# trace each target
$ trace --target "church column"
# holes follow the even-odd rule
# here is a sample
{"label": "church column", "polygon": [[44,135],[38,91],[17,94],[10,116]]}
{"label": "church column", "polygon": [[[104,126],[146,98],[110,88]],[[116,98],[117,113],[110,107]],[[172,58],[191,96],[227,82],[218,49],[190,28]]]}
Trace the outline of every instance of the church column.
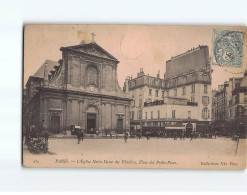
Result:
{"label": "church column", "polygon": [[100,92],[101,90],[101,76],[100,71],[99,69],[97,74],[98,82],[98,88]]}
{"label": "church column", "polygon": [[102,104],[98,114],[98,123],[99,121],[98,126],[98,130],[102,130],[102,106],[103,108]]}
{"label": "church column", "polygon": [[67,99],[67,126],[69,126],[71,122],[71,116],[72,112],[71,114],[72,108],[72,100],[71,99]]}
{"label": "church column", "polygon": [[102,85],[102,71],[101,73],[102,69],[102,64],[101,62],[98,74],[99,83],[98,86],[99,91],[101,91]]}
{"label": "church column", "polygon": [[110,114],[111,118],[110,116],[111,122],[111,130],[113,129],[113,125],[112,122],[113,124],[112,120],[113,122],[112,115],[113,111],[112,113],[113,109],[112,106],[113,108],[113,104],[109,104],[111,105],[111,116]]}
{"label": "church column", "polygon": [[69,129],[67,127],[67,100],[65,99],[61,102],[63,102],[63,130]]}
{"label": "church column", "polygon": [[82,116],[82,111],[81,107],[82,101],[80,100],[78,100],[79,112],[78,125],[81,126],[81,124],[82,118],[81,120]]}
{"label": "church column", "polygon": [[105,85],[105,65],[106,64],[102,63],[101,76],[102,74],[101,83],[101,89],[104,89],[105,88],[104,83]]}
{"label": "church column", "polygon": [[68,77],[67,84],[71,84],[71,69],[72,57],[70,56],[68,56],[68,61],[67,65]]}
{"label": "church column", "polygon": [[106,113],[106,104],[104,103],[102,103],[102,107],[101,116],[102,119],[101,124],[101,128],[103,131],[106,127],[106,124],[105,126],[106,122],[106,115],[105,117]]}
{"label": "church column", "polygon": [[113,79],[112,84],[113,82],[113,88],[112,88],[114,92],[116,89],[116,69],[115,65],[112,65],[113,71]]}
{"label": "church column", "polygon": [[82,126],[85,131],[86,134],[87,132],[87,123],[86,125],[87,121],[86,122],[87,118],[86,108],[85,104],[86,104],[84,100],[83,104],[84,106],[83,105],[82,116]]}
{"label": "church column", "polygon": [[87,75],[86,76],[87,72],[86,73],[87,69],[86,67],[87,65],[86,61],[83,65],[83,72],[82,70],[83,74],[83,85],[85,90],[86,86],[86,82],[87,83],[86,79]]}
{"label": "church column", "polygon": [[114,68],[112,64],[112,82],[111,80],[112,91],[114,91]]}
{"label": "church column", "polygon": [[116,104],[111,105],[113,106],[112,113],[112,127],[114,131],[116,128]]}
{"label": "church column", "polygon": [[88,113],[84,112],[84,125],[83,125],[86,132],[87,132],[87,114]]}
{"label": "church column", "polygon": [[80,76],[81,78],[81,80],[80,85],[84,87],[85,89],[85,75],[86,77],[85,68],[85,60],[81,58],[80,68],[81,72]]}
{"label": "church column", "polygon": [[49,112],[48,105],[49,107],[48,103],[49,99],[46,97],[42,98],[44,99],[44,105],[43,103],[44,106],[43,111],[42,115],[43,113],[43,118],[44,122],[43,126],[46,130],[49,126]]}

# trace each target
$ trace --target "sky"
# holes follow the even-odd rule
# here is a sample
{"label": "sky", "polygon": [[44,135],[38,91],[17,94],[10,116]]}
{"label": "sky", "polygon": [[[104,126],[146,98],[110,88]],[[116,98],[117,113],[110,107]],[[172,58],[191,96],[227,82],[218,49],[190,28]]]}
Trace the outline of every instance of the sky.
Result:
{"label": "sky", "polygon": [[[29,76],[33,75],[46,60],[57,61],[62,58],[62,54],[59,49],[62,47],[77,45],[83,40],[87,43],[91,42],[92,38],[91,33],[94,32],[96,36],[94,38],[95,42],[120,61],[117,72],[119,84],[122,87],[127,76],[136,77],[138,71],[143,68],[145,73],[155,77],[160,69],[162,79],[165,72],[165,67],[166,61],[177,55],[185,52],[200,45],[209,45],[209,56],[212,57],[212,51],[213,29],[218,28],[226,29],[243,30],[243,27],[227,27],[205,26],[172,26],[144,25],[26,25],[24,29],[24,86]],[[222,84],[231,77],[239,77],[243,76],[244,70],[247,69],[246,56],[244,54],[242,67],[238,68],[221,67],[212,65],[213,72],[212,75],[212,88],[216,89],[219,84]],[[246,34],[247,30],[245,27],[245,35],[244,39],[246,39]],[[245,43],[245,54],[247,48]]]}

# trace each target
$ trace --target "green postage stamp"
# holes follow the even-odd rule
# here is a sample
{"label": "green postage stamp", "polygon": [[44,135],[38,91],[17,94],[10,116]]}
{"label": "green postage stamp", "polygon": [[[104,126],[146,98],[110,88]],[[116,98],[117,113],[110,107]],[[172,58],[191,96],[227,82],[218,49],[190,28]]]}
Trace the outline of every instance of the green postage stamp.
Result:
{"label": "green postage stamp", "polygon": [[220,29],[215,29],[214,31],[213,46],[213,65],[225,66],[234,67],[240,67],[242,66],[243,46],[243,37],[244,33],[241,31],[224,30]]}

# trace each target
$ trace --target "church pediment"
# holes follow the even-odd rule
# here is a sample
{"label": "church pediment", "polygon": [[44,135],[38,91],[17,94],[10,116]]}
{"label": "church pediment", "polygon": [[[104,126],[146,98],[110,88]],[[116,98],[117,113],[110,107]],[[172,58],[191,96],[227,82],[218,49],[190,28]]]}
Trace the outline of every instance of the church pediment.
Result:
{"label": "church pediment", "polygon": [[64,48],[62,46],[61,50],[68,49],[68,50],[80,52],[86,54],[93,56],[99,57],[115,61],[115,62],[119,62],[118,60],[109,53],[106,51],[96,43],[91,43],[87,44],[82,44],[74,46],[72,46]]}

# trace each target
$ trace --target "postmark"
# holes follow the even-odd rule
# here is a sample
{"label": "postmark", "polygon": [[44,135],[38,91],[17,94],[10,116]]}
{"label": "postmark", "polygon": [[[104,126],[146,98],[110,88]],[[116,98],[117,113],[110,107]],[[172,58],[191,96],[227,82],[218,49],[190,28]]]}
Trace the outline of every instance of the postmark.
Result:
{"label": "postmark", "polygon": [[243,37],[244,33],[241,31],[224,30],[220,29],[216,29],[214,30],[213,49],[213,65],[224,66],[236,67],[240,67],[242,66],[243,46]]}

